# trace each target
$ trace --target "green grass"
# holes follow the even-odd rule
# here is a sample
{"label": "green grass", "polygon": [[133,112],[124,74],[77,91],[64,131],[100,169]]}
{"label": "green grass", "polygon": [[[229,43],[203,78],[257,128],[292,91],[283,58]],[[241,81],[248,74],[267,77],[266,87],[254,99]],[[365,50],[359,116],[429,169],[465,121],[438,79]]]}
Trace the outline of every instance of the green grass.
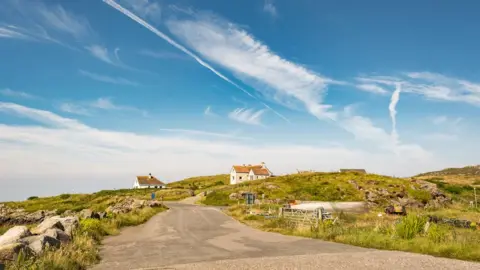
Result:
{"label": "green grass", "polygon": [[185,179],[181,181],[170,183],[169,186],[170,188],[183,189],[192,189],[196,191],[200,191],[214,188],[213,189],[227,185],[229,185],[229,175],[225,174],[220,174],[222,175],[204,176],[194,177]]}
{"label": "green grass", "polygon": [[[337,222],[328,221],[321,223],[319,227],[300,226],[283,218],[267,219],[260,217],[253,217],[247,214],[244,206],[230,206],[227,213],[241,222],[262,230],[297,236],[313,238],[371,248],[412,252],[465,260],[480,261],[480,250],[477,245],[480,241],[480,230],[456,228],[445,225],[430,224],[428,229],[425,233],[426,214],[438,214],[439,210],[435,212],[413,212],[404,217],[394,216],[378,216],[375,212],[364,214],[351,214],[339,213]],[[480,220],[480,213],[470,211],[469,215],[476,220]],[[451,212],[459,210],[447,209]]]}
{"label": "green grass", "polygon": [[79,227],[75,232],[72,243],[62,246],[57,250],[50,250],[44,253],[40,256],[36,258],[26,258],[22,256],[15,262],[7,264],[7,269],[38,270],[47,269],[52,270],[75,269],[86,269],[90,266],[99,262],[100,258],[98,253],[101,239],[108,235],[116,235],[121,227],[137,225],[143,223],[156,214],[165,210],[167,208],[161,207],[157,208],[144,208],[140,210],[124,214],[117,215],[111,218],[99,220],[91,219],[82,220]]}
{"label": "green grass", "polygon": [[[227,198],[232,193],[243,191],[256,192],[260,197],[263,193],[266,199],[291,199],[313,201],[362,201],[365,197],[364,190],[381,188],[393,193],[401,191],[410,185],[419,186],[404,179],[370,174],[342,173],[311,173],[307,174],[296,174],[274,177],[262,180],[250,181],[235,185],[221,185],[209,186],[211,190],[216,190],[216,192],[207,195],[203,203],[209,205],[232,205],[238,202]],[[222,178],[227,176],[222,175],[206,178],[196,178],[195,181],[200,182],[214,183],[215,177]],[[363,190],[356,189],[348,180],[354,180]],[[183,181],[182,185],[187,185]]]}
{"label": "green grass", "polygon": [[122,189],[118,190],[107,190],[101,191],[91,194],[62,194],[57,196],[36,198],[31,197],[28,200],[19,202],[7,202],[5,205],[12,208],[22,208],[29,212],[34,212],[40,210],[57,210],[57,213],[60,214],[67,210],[71,210],[77,212],[86,209],[91,209],[94,211],[104,211],[107,207],[116,203],[120,198],[128,196],[134,197],[140,199],[150,199],[152,191],[156,193],[156,198],[160,200],[163,195],[163,200],[177,200],[185,198],[189,196],[187,191],[179,189],[167,189],[163,190],[153,189]]}

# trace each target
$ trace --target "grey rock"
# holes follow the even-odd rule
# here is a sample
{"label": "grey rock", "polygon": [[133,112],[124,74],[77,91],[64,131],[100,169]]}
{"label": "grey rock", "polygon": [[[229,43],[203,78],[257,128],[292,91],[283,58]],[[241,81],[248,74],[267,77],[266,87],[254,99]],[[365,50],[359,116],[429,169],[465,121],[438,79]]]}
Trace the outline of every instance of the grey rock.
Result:
{"label": "grey rock", "polygon": [[51,217],[51,219],[54,219],[59,221],[62,225],[64,229],[63,230],[65,233],[71,237],[75,229],[77,229],[79,225],[79,218],[76,216],[70,216],[66,217],[54,216],[56,217]]}
{"label": "grey rock", "polygon": [[99,219],[103,219],[107,217],[107,213],[105,212],[98,212]]}
{"label": "grey rock", "polygon": [[20,253],[20,252],[24,252],[25,255],[29,255],[33,252],[31,250],[26,244],[16,242],[18,243],[14,243],[6,245],[1,245],[0,248],[0,266],[2,262],[13,261],[15,261]]}
{"label": "grey rock", "polygon": [[2,235],[0,237],[0,246],[11,244],[12,244],[23,238],[31,235],[31,233],[26,226],[16,226],[12,228],[11,228],[6,232]]}
{"label": "grey rock", "polygon": [[158,201],[152,200],[150,201],[148,201],[147,205],[150,207],[158,207],[162,206],[162,203]]}
{"label": "grey rock", "polygon": [[50,247],[51,248],[56,248],[60,247],[61,242],[58,240],[52,237],[45,235],[37,235],[35,236],[31,236],[21,239],[21,242],[25,244],[36,254],[40,254],[44,252],[46,248]]}
{"label": "grey rock", "polygon": [[34,234],[42,234],[48,230],[48,229],[57,228],[61,230],[65,230],[64,226],[62,224],[57,217],[50,217],[45,219],[39,225],[30,231]]}
{"label": "grey rock", "polygon": [[92,210],[88,209],[82,209],[84,210],[80,211],[79,216],[84,219],[91,218],[93,217],[93,213],[94,213]]}
{"label": "grey rock", "polygon": [[67,243],[71,241],[71,237],[63,231],[59,229],[55,228],[53,229],[49,229],[42,235],[49,236],[58,240],[62,243]]}

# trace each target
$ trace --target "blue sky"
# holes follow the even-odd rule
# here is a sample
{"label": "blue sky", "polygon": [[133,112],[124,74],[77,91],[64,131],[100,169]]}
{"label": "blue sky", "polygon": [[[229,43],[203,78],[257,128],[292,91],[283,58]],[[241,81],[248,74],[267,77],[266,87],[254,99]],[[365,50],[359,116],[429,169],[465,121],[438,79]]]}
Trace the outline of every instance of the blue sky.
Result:
{"label": "blue sky", "polygon": [[480,5],[475,1],[465,1],[460,5],[450,1],[403,1],[395,3],[382,1],[293,1],[149,0],[47,1],[5,0],[0,5],[0,193],[0,201],[21,199],[33,195],[47,195],[65,192],[89,192],[101,189],[130,187],[135,175],[151,173],[166,181],[180,180],[185,177],[228,172],[232,164],[265,162],[274,173],[283,174],[297,169],[330,171],[346,167],[365,168],[370,171],[389,175],[408,176],[430,170],[479,163],[478,146],[480,91],[479,53],[480,40],[475,34],[480,20],[475,12]]}

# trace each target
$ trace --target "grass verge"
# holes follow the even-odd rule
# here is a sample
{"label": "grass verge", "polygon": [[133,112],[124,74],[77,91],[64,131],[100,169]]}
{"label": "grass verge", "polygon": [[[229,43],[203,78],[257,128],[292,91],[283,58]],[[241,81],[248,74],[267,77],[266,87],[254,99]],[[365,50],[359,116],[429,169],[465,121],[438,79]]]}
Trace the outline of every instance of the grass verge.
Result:
{"label": "grass verge", "polygon": [[100,220],[94,219],[87,219],[81,220],[79,228],[75,232],[72,243],[62,246],[56,250],[48,250],[38,257],[34,258],[27,258],[23,256],[19,256],[17,261],[7,264],[7,269],[18,270],[22,269],[35,270],[47,269],[52,270],[77,269],[87,269],[87,267],[99,262],[100,258],[98,252],[101,241],[105,236],[118,234],[120,228],[127,226],[134,226],[145,222],[156,214],[166,210],[165,206],[155,208],[145,208],[125,214],[121,214]]}
{"label": "grass verge", "polygon": [[[380,217],[375,213],[361,214],[357,215],[340,213],[336,222],[328,221],[321,223],[318,227],[300,226],[285,219],[281,218],[267,219],[262,216],[247,215],[244,206],[231,206],[226,212],[241,222],[262,230],[285,234],[325,240],[369,248],[404,251],[457,259],[475,261],[480,261],[480,250],[477,245],[480,241],[480,230],[457,228],[445,225],[429,224],[428,230],[425,230],[426,214],[438,214],[434,212],[428,213],[412,212],[405,217],[389,216],[384,215]],[[463,216],[470,216],[476,220],[480,219],[478,212],[457,214]]]}

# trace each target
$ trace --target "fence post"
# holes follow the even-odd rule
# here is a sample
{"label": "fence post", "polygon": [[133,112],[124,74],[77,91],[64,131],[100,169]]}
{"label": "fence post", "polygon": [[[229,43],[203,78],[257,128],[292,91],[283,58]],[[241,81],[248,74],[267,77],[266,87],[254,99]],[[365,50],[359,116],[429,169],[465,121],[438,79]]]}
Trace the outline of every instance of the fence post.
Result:
{"label": "fence post", "polygon": [[283,215],[283,208],[282,206],[279,210],[279,217],[282,217]]}
{"label": "fence post", "polygon": [[475,208],[479,207],[477,205],[477,197],[476,192],[476,188],[474,185],[474,190],[475,204]]}

